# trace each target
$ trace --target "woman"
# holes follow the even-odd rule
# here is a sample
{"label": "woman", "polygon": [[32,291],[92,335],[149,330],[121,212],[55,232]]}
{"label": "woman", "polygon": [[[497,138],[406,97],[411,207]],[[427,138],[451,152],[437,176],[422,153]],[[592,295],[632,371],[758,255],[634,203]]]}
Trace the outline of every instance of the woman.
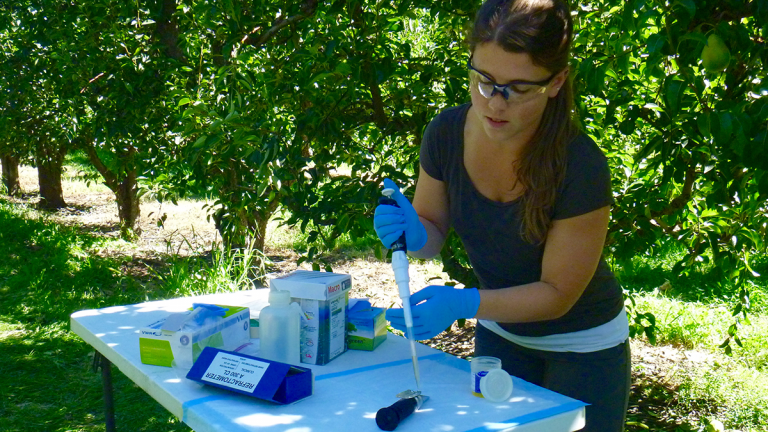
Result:
{"label": "woman", "polygon": [[[421,148],[420,171],[413,203],[409,202],[389,179],[384,184],[398,191],[393,195],[400,207],[381,205],[375,211],[374,227],[387,248],[404,232],[410,255],[430,259],[440,251],[450,226],[460,235],[481,287],[460,289],[448,286],[430,286],[412,295],[415,336],[419,339],[432,338],[460,318],[477,318],[474,355],[499,357],[508,373],[557,392],[588,403],[586,431],[610,432],[623,430],[630,383],[630,360],[628,326],[621,288],[602,257],[612,201],[608,163],[598,146],[578,129],[572,114],[572,90],[568,76],[572,23],[566,0],[487,0],[478,12],[469,41],[471,55],[468,63],[471,103],[442,111],[425,130]],[[402,309],[390,309],[386,315],[394,327],[405,330]]]}

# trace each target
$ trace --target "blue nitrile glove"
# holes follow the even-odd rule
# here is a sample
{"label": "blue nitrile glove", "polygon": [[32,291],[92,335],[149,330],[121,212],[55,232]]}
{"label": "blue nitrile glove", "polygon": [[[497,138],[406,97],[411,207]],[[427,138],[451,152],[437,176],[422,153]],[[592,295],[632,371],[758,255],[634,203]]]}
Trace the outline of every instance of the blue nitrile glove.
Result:
{"label": "blue nitrile glove", "polygon": [[[418,340],[430,339],[450,327],[455,320],[463,318],[473,318],[477,313],[480,303],[480,296],[477,288],[460,289],[450,286],[443,286],[431,285],[411,295],[410,300],[412,307],[414,337]],[[394,328],[406,332],[406,328],[403,309],[395,308],[386,310],[386,317]]]}
{"label": "blue nitrile glove", "polygon": [[223,317],[228,310],[228,308],[224,308],[213,304],[193,303],[193,310],[200,308],[201,309],[194,318],[193,321],[199,325],[202,326],[208,318],[213,318],[219,316]]}
{"label": "blue nitrile glove", "polygon": [[395,191],[391,196],[398,204],[400,208],[390,205],[378,205],[375,211],[374,218],[374,227],[377,234],[385,247],[390,248],[393,243],[405,232],[407,249],[411,251],[416,251],[422,248],[426,244],[427,238],[427,233],[424,225],[420,222],[419,217],[415,210],[409,201],[400,191],[399,187],[390,179],[384,179],[383,184],[385,188],[391,188]]}

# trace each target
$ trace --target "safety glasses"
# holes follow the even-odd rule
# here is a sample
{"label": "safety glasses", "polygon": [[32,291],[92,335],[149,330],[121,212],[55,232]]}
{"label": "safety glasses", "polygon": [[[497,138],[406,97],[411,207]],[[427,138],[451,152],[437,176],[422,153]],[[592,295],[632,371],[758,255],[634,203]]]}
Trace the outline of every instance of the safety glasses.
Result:
{"label": "safety glasses", "polygon": [[473,57],[471,56],[467,63],[470,73],[470,85],[477,88],[480,94],[485,98],[490,99],[498,93],[509,103],[520,103],[525,102],[545,92],[549,84],[558,72],[553,73],[549,78],[541,81],[537,81],[515,80],[502,85],[497,83],[486,74],[476,69],[472,65],[472,61]]}

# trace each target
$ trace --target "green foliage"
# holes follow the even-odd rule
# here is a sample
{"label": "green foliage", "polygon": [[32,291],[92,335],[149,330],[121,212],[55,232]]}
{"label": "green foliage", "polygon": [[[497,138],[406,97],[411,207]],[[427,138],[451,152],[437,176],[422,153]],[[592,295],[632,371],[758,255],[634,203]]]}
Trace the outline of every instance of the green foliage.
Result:
{"label": "green foliage", "polygon": [[[179,25],[192,31],[185,32],[187,56],[201,59],[193,68],[195,75],[180,76],[171,87],[179,121],[176,131],[184,141],[180,150],[185,167],[168,169],[169,194],[184,193],[196,187],[211,188],[219,194],[213,210],[223,230],[241,239],[245,232],[263,228],[257,225],[281,206],[293,214],[285,223],[298,226],[325,249],[333,248],[333,239],[346,232],[355,237],[370,236],[371,197],[377,194],[377,185],[385,175],[409,184],[412,180],[421,132],[447,96],[451,104],[466,99],[461,78],[465,75],[462,57],[455,41],[458,31],[439,32],[434,19],[417,7],[417,2],[385,3],[369,2],[295,5],[285,9],[277,2],[265,2],[245,8],[233,2],[233,8],[215,8],[202,1],[188,7],[190,13],[180,18]],[[444,21],[441,30],[450,29],[459,22]],[[199,27],[217,30],[200,34]],[[328,233],[319,227],[331,227]]]}
{"label": "green foliage", "polygon": [[[734,315],[744,317],[749,309],[747,281],[756,276],[750,265],[750,257],[765,253],[766,199],[768,192],[766,141],[768,111],[763,73],[768,56],[760,25],[764,12],[758,2],[681,1],[668,4],[635,0],[584,2],[580,7],[574,50],[577,59],[573,67],[584,126],[604,148],[613,168],[616,202],[606,250],[621,265],[626,265],[634,256],[652,251],[671,241],[683,247],[685,252],[671,270],[675,277],[687,277],[713,262],[707,286],[730,292],[735,303]],[[700,59],[708,37],[714,33],[726,40],[732,57],[725,73],[706,72]],[[648,318],[637,314],[635,320]]]}

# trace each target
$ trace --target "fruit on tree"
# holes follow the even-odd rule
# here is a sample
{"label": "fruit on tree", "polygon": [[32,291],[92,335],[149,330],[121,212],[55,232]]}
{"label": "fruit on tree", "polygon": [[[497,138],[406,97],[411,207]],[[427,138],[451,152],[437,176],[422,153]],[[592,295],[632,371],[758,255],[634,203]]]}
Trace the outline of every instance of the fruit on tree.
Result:
{"label": "fruit on tree", "polygon": [[718,72],[724,70],[728,65],[730,61],[730,51],[721,37],[714,33],[713,33],[707,38],[707,43],[703,49],[701,55],[702,65],[707,72]]}

